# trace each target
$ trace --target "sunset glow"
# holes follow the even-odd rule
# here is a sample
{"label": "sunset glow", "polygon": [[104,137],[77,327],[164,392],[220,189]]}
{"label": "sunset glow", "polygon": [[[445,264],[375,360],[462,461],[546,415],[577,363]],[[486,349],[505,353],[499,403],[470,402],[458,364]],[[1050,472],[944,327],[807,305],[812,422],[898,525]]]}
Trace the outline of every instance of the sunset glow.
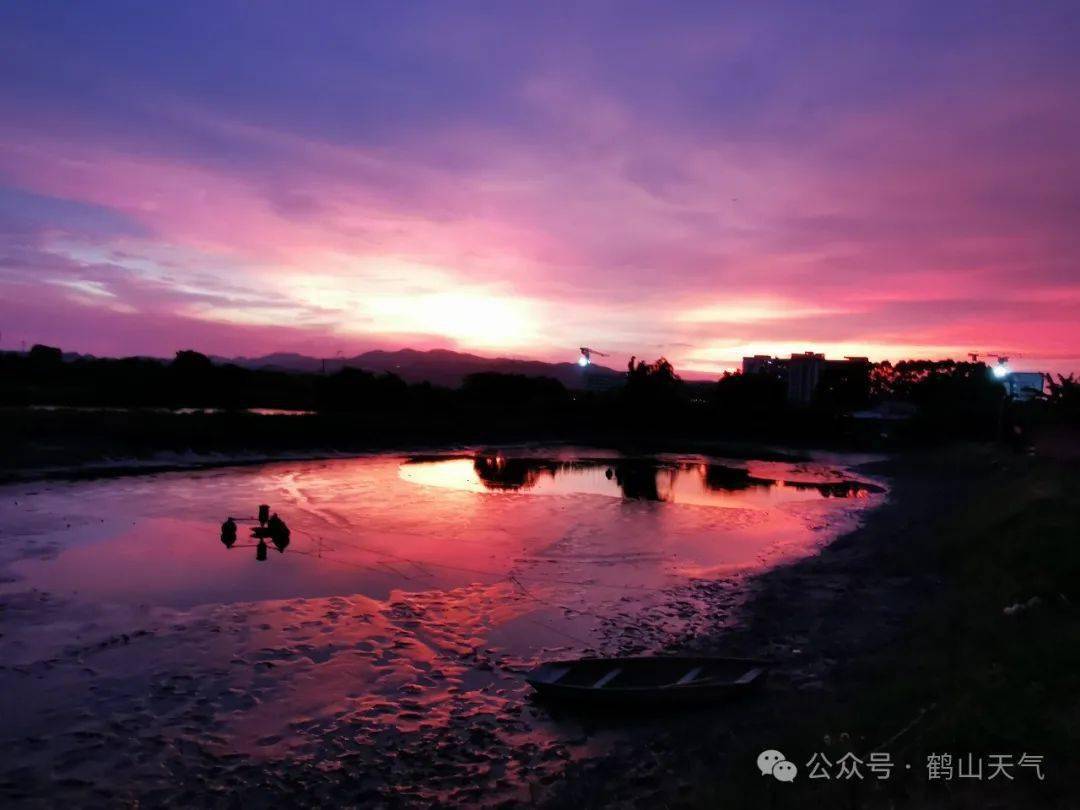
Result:
{"label": "sunset glow", "polygon": [[638,4],[550,10],[544,4],[383,6],[340,4],[315,17],[298,5],[253,11],[247,4],[163,5],[17,3],[0,12],[5,71],[0,86],[0,349],[42,342],[85,353],[166,355],[185,347],[229,356],[291,351],[321,356],[380,348],[447,348],[573,362],[581,344],[603,347],[613,364],[665,354],[682,370],[718,373],[746,354],[814,351],[882,358],[963,356],[970,351],[1001,350],[1025,367],[1080,371],[1080,248],[1076,198],[1080,182],[1077,16],[1069,4],[880,4],[662,8]]}

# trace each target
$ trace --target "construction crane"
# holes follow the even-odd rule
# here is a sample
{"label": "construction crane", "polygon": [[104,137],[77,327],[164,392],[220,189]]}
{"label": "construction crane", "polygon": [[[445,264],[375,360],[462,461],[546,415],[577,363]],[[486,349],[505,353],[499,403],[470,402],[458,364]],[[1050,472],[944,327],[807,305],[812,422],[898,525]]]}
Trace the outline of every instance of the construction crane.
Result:
{"label": "construction crane", "polygon": [[1023,355],[1019,353],[987,352],[969,352],[968,355],[972,363],[978,362],[980,357],[996,357],[997,363],[991,367],[991,371],[994,376],[999,379],[1003,379],[1009,375],[1011,370],[1008,364],[1010,357],[1022,357]]}
{"label": "construction crane", "polygon": [[588,347],[580,347],[580,356],[577,362],[581,367],[585,367],[591,364],[593,355],[604,357],[610,356],[608,354]]}

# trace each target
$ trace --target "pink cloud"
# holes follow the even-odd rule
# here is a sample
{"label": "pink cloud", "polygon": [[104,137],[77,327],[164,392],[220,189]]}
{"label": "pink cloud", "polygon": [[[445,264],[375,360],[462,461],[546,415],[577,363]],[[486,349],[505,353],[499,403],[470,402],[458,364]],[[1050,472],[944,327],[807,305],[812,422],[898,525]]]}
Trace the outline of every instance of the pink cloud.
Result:
{"label": "pink cloud", "polygon": [[[956,56],[965,66],[917,81],[910,61],[878,64],[870,44],[852,45],[843,58],[884,72],[864,86],[825,42],[806,42],[817,63],[775,50],[779,73],[741,64],[776,24],[739,18],[716,43],[698,30],[684,52],[652,43],[638,52],[647,65],[623,64],[626,81],[583,48],[566,47],[563,65],[533,52],[488,108],[478,100],[473,115],[453,115],[460,105],[425,96],[418,119],[374,137],[383,121],[365,107],[362,127],[348,131],[340,119],[359,114],[347,96],[337,114],[305,126],[281,117],[278,107],[253,108],[177,89],[140,95],[138,125],[118,135],[114,112],[5,100],[9,123],[0,127],[0,175],[8,186],[116,213],[141,226],[133,232],[70,233],[60,226],[8,239],[3,317],[31,340],[57,340],[74,348],[125,353],[199,344],[323,352],[346,343],[495,348],[556,359],[583,342],[638,356],[664,351],[681,364],[714,363],[732,346],[866,346],[883,356],[920,346],[957,354],[987,347],[1046,357],[1080,355],[1080,330],[1069,306],[1080,294],[1080,238],[1076,227],[1080,165],[1070,139],[1080,121],[1069,73],[1056,80],[1001,69],[982,38]],[[104,97],[139,91],[128,77],[102,69],[95,81]],[[709,83],[746,69],[745,82],[726,81],[723,96],[709,97]],[[652,84],[650,75],[678,68],[681,82]],[[31,248],[48,258],[37,264],[17,258]],[[1038,61],[1025,50],[1005,50],[1018,60]],[[676,20],[673,31],[697,30]]]}

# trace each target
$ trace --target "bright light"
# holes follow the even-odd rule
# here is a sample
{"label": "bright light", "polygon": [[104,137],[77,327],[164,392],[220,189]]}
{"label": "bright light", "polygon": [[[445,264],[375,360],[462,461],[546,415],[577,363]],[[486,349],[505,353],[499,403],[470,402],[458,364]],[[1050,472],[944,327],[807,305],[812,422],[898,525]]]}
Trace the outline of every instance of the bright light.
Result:
{"label": "bright light", "polygon": [[[440,336],[455,344],[452,348],[517,349],[539,344],[541,337],[537,318],[538,300],[515,294],[512,288],[496,284],[468,283],[449,271],[392,257],[352,259],[331,254],[327,261],[334,272],[295,274],[282,279],[282,293],[296,302],[296,314],[327,323],[343,334],[375,334],[401,336],[401,340],[415,341],[419,336]],[[264,323],[280,323],[282,319],[265,316]],[[402,290],[402,279],[408,279],[408,285]]]}
{"label": "bright light", "polygon": [[1006,377],[1011,372],[1007,364],[999,363],[992,368],[992,372],[995,378],[1002,379]]}
{"label": "bright light", "polygon": [[588,366],[590,362],[589,359],[584,356],[578,357],[578,365],[582,367]]}

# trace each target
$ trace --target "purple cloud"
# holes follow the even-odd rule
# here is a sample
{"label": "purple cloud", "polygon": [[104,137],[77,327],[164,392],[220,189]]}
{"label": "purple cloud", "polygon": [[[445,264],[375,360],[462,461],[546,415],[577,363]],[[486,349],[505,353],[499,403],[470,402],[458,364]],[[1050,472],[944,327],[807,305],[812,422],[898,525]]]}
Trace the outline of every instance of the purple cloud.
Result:
{"label": "purple cloud", "polygon": [[1069,4],[979,3],[784,3],[730,7],[719,4],[460,5],[324,4],[317,10],[233,2],[150,7],[124,2],[70,5],[12,4],[0,12],[0,312],[6,339],[49,340],[79,350],[137,353],[206,344],[322,351],[407,342],[560,357],[583,342],[638,356],[663,345],[679,364],[714,370],[748,349],[859,349],[878,356],[1000,348],[1046,358],[1080,356],[1080,335],[1071,308],[1080,296],[1080,158],[1072,142],[1080,126],[1078,18]]}

